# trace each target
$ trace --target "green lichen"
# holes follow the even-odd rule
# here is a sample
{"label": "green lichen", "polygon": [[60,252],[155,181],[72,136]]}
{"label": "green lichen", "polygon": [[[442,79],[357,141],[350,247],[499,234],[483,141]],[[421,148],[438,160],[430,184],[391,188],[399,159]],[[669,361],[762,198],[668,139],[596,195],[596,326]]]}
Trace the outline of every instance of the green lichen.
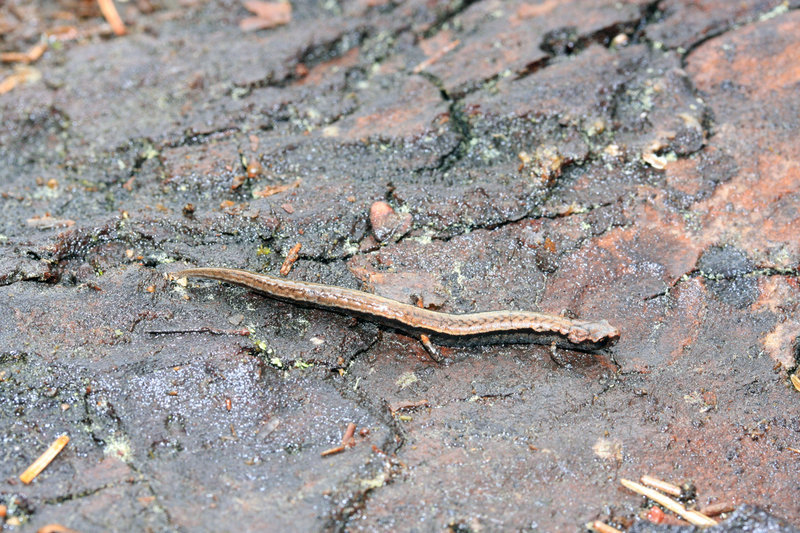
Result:
{"label": "green lichen", "polygon": [[125,435],[114,433],[106,441],[106,445],[103,451],[106,456],[113,457],[127,463],[131,463],[133,456],[131,445],[129,439]]}

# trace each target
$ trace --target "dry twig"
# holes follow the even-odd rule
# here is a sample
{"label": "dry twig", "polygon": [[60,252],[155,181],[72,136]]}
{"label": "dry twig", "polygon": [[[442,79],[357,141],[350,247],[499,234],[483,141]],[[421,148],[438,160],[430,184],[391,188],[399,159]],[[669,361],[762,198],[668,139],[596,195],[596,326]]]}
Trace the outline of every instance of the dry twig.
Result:
{"label": "dry twig", "polygon": [[44,453],[40,456],[20,475],[20,479],[23,483],[28,484],[46,468],[50,463],[66,445],[70,440],[67,435],[62,435],[56,439]]}
{"label": "dry twig", "polygon": [[622,533],[620,530],[601,521],[597,520],[586,525],[588,528],[598,533]]}
{"label": "dry twig", "polygon": [[293,265],[298,259],[300,250],[302,246],[302,243],[297,243],[289,252],[286,257],[280,269],[280,274],[283,276],[287,276],[289,273]]}
{"label": "dry twig", "polygon": [[680,503],[657,491],[633,481],[621,478],[620,482],[627,488],[639,494],[643,495],[682,517],[694,525],[702,527],[709,527],[717,524],[717,521],[710,518],[696,511],[688,510]]}
{"label": "dry twig", "polygon": [[680,497],[682,493],[681,488],[673,484],[664,481],[649,475],[643,475],[640,479],[642,484],[649,486],[676,497]]}
{"label": "dry twig", "polygon": [[43,41],[35,45],[25,52],[8,52],[0,53],[0,61],[8,63],[23,63],[28,64],[37,61],[43,54],[47,48],[47,41]]}
{"label": "dry twig", "polygon": [[429,406],[428,400],[424,399],[417,401],[400,401],[389,404],[389,409],[391,414],[393,415],[399,411],[405,409],[411,409],[419,407],[424,407]]}
{"label": "dry twig", "polygon": [[101,11],[104,17],[109,24],[116,35],[121,36],[126,34],[126,28],[112,0],[97,0]]}
{"label": "dry twig", "polygon": [[321,452],[321,456],[325,457],[331,455],[339,453],[350,447],[355,446],[355,440],[354,436],[356,427],[356,424],[351,422],[348,426],[343,437],[340,445]]}

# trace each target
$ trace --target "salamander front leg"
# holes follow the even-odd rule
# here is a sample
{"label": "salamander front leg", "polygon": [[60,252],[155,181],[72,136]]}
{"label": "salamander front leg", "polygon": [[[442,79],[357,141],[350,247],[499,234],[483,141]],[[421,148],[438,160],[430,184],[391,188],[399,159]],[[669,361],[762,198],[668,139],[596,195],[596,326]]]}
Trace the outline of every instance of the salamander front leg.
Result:
{"label": "salamander front leg", "polygon": [[432,343],[429,336],[424,334],[420,334],[420,340],[422,344],[426,350],[429,354],[432,360],[437,363],[441,363],[441,358],[436,347]]}
{"label": "salamander front leg", "polygon": [[565,364],[559,353],[557,349],[557,345],[555,341],[552,341],[549,346],[549,351],[551,360],[559,367],[564,367]]}

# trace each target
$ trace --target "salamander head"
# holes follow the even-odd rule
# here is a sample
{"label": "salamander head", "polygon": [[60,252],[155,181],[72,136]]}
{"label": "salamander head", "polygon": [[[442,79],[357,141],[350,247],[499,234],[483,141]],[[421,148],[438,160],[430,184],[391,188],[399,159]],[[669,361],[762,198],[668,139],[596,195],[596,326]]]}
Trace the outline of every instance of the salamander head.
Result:
{"label": "salamander head", "polygon": [[620,336],[619,330],[611,325],[607,320],[593,321],[588,321],[574,320],[570,331],[567,336],[570,342],[577,344],[590,343],[606,346],[610,346],[616,343]]}

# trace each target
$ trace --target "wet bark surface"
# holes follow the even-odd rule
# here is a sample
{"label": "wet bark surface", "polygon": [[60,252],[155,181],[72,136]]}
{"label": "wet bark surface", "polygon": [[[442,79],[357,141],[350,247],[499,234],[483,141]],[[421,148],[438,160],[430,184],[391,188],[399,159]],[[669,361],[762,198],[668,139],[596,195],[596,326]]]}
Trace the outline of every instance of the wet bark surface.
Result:
{"label": "wet bark surface", "polygon": [[[0,501],[23,530],[56,522],[82,531],[143,530],[479,531],[512,530],[575,531],[596,518],[629,527],[646,507],[642,499],[619,486],[619,479],[649,475],[696,485],[698,506],[719,502],[758,505],[786,527],[800,527],[796,465],[800,456],[800,394],[788,380],[800,361],[800,66],[800,1],[710,0],[476,2],[294,2],[289,24],[245,33],[237,25],[250,13],[238,2],[144,1],[119,4],[129,34],[114,37],[88,3],[10,3],[0,6],[2,50],[25,50],[55,26],[71,25],[75,39],[56,39],[35,64],[0,66],[3,78],[22,73],[22,82],[0,96],[0,440]],[[534,345],[443,347],[444,363],[432,362],[416,338],[361,320],[269,299],[244,289],[196,280],[178,284],[167,275],[188,265],[231,267],[275,274],[297,243],[302,246],[289,278],[357,288],[453,313],[519,308],[609,321],[621,330],[620,343],[595,355]],[[61,433],[72,441],[31,485],[20,484],[19,474]],[[348,423],[356,423],[355,445],[327,457],[320,454],[339,445]]]}

